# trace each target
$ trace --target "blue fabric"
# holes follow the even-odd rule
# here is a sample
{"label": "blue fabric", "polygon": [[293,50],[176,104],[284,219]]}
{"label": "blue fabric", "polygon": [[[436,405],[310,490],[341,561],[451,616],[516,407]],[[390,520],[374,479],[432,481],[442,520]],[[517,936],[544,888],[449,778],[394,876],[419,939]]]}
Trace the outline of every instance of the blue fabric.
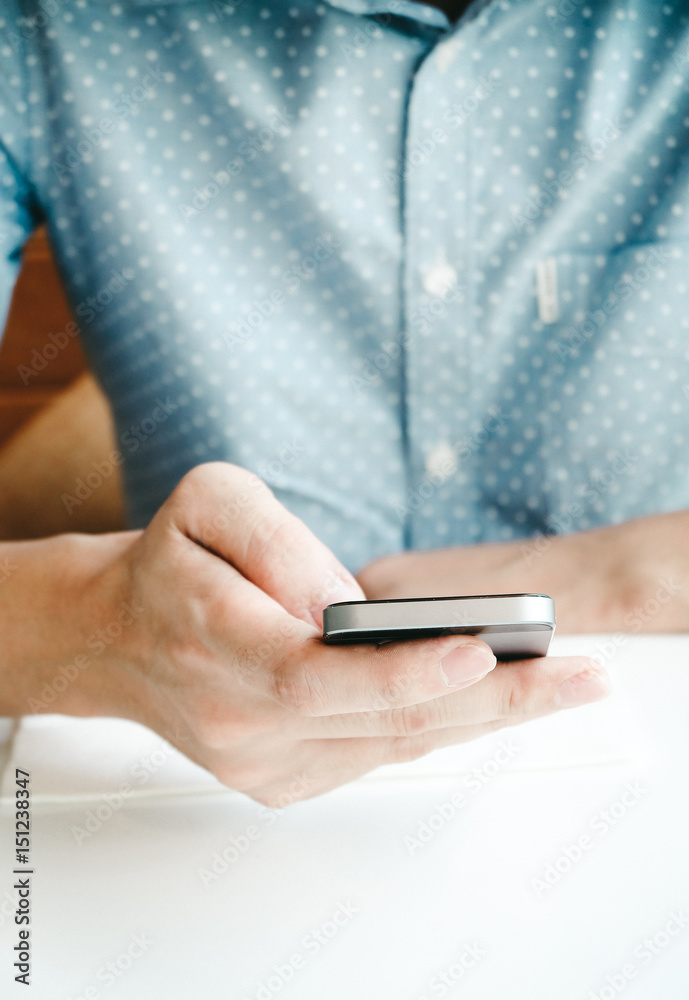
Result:
{"label": "blue fabric", "polygon": [[[376,554],[577,530],[689,505],[688,239],[689,3],[476,2],[455,27],[439,10],[410,0],[335,0],[133,3],[5,0],[0,28],[0,308],[6,309],[22,243],[35,224],[45,218],[90,361],[114,408],[131,526],[144,526],[188,468],[215,458],[252,468],[354,571]],[[58,332],[41,354],[48,363],[65,338]],[[31,357],[22,374],[28,385],[41,358]]]}

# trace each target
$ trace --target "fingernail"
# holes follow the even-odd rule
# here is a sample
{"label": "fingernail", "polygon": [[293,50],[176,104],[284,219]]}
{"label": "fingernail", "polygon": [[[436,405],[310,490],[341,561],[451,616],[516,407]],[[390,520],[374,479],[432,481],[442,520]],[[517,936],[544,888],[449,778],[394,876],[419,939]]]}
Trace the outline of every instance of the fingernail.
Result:
{"label": "fingernail", "polygon": [[490,673],[490,671],[486,671],[483,673],[452,685],[452,690],[457,691],[470,686],[480,681]]}
{"label": "fingernail", "polygon": [[612,689],[607,673],[593,669],[589,669],[581,673],[569,678],[561,684],[554,697],[554,701],[557,706],[563,708],[572,708],[602,699],[608,695]]}
{"label": "fingernail", "polygon": [[466,686],[484,677],[496,665],[496,658],[489,648],[472,643],[466,643],[455,647],[442,659],[440,664],[446,684],[450,687]]}

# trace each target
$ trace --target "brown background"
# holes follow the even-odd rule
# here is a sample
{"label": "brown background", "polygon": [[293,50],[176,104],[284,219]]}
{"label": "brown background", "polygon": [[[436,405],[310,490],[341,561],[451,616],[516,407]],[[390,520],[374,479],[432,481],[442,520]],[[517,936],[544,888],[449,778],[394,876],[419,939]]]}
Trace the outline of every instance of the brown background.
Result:
{"label": "brown background", "polygon": [[77,337],[69,337],[69,343],[36,375],[30,377],[28,384],[24,386],[18,365],[32,366],[32,349],[42,352],[49,342],[48,333],[61,333],[72,318],[52,258],[44,230],[39,230],[26,245],[20,277],[14,293],[5,331],[0,346],[0,447],[24,423],[49,402],[79,374],[85,369],[85,360]]}

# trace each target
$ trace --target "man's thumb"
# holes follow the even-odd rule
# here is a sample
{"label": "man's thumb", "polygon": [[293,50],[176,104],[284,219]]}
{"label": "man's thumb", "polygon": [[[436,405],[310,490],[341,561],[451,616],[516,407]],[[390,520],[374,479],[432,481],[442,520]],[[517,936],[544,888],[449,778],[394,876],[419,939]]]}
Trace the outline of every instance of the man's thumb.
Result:
{"label": "man's thumb", "polygon": [[159,513],[167,519],[171,518],[177,529],[233,566],[246,578],[279,603],[289,614],[321,629],[323,608],[332,603],[350,600],[365,600],[365,594],[354,577],[300,519],[285,508],[263,481],[248,471],[229,463],[213,462],[198,466],[185,476]]}

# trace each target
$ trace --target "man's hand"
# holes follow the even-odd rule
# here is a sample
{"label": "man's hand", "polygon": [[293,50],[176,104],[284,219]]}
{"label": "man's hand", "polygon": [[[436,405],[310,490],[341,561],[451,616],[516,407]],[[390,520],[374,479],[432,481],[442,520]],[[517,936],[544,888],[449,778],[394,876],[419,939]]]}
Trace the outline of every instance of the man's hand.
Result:
{"label": "man's hand", "polygon": [[[44,710],[84,715],[110,715],[134,719],[154,729],[225,783],[270,806],[319,794],[383,764],[412,760],[440,746],[468,740],[502,727],[605,696],[608,690],[607,677],[585,658],[542,659],[496,667],[491,649],[478,639],[458,636],[375,645],[329,646],[321,640],[321,610],[327,603],[363,597],[357,582],[305,525],[283,507],[260,479],[231,464],[213,463],[197,467],[185,477],[145,530],[93,538],[81,536],[3,546],[18,553],[12,589],[33,584],[25,603],[36,607],[34,627],[27,609],[21,640],[11,646],[5,672],[17,678],[15,704],[29,705],[31,692],[61,692]],[[29,663],[37,663],[61,628],[66,632],[77,618],[76,637],[57,643],[59,662],[74,664],[65,672],[45,664],[38,677],[17,662],[27,648]],[[64,579],[61,595],[46,597],[58,557]],[[94,649],[94,633],[103,639],[85,670],[75,657]],[[76,553],[90,571],[75,574]]]}
{"label": "man's hand", "polygon": [[321,610],[327,603],[363,597],[353,578],[299,520],[288,512],[261,481],[238,467],[218,463],[201,466],[188,475],[131,548],[115,575],[121,575],[122,599],[147,609],[126,636],[124,669],[135,678],[136,718],[162,733],[181,732],[181,749],[227,784],[267,804],[278,802],[301,775],[298,797],[318,794],[386,763],[409,760],[443,746],[607,693],[607,683],[596,671],[574,679],[592,665],[584,659],[532,661],[493,670],[496,658],[482,641],[459,636],[409,642],[331,648],[321,641]]}
{"label": "man's hand", "polygon": [[636,632],[681,632],[689,630],[689,510],[676,513],[652,516],[601,529],[566,536],[542,535],[516,542],[459,547],[420,552],[407,552],[377,559],[363,568],[356,576],[368,599],[534,592],[546,593],[554,599],[558,633]]}

